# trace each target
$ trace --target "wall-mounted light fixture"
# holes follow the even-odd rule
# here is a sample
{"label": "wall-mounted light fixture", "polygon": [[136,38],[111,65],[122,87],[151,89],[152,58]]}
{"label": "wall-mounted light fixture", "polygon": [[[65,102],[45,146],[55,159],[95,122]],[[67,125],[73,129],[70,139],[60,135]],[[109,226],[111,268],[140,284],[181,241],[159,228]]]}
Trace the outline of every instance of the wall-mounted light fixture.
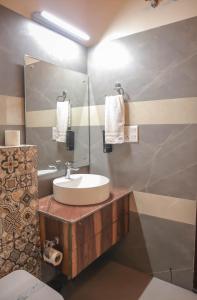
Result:
{"label": "wall-mounted light fixture", "polygon": [[46,11],[41,11],[43,12],[34,12],[32,15],[32,19],[41,24],[63,35],[68,35],[78,39],[88,41],[90,38],[90,36],[86,33],[77,28],[70,24],[66,22],[52,14]]}
{"label": "wall-mounted light fixture", "polygon": [[159,2],[159,0],[144,0],[147,1],[151,2],[151,6],[154,8],[158,6]]}

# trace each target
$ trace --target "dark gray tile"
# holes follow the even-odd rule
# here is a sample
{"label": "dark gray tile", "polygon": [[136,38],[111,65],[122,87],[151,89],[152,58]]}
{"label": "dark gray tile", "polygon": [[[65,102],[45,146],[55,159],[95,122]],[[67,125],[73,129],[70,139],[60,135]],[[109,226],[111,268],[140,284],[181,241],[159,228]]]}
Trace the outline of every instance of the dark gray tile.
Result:
{"label": "dark gray tile", "polygon": [[167,271],[159,272],[155,272],[154,271],[153,276],[159,279],[167,282],[172,283],[172,276],[170,271],[168,269]]}
{"label": "dark gray tile", "polygon": [[183,270],[173,270],[172,275],[172,280],[173,284],[180,286],[186,289],[192,290],[193,288],[193,269],[187,269]]}
{"label": "dark gray tile", "polygon": [[[118,262],[124,264],[125,266],[132,267],[160,278],[170,281],[170,267],[173,271],[173,283],[184,287],[188,286],[188,280],[190,283],[190,288],[192,284],[191,275],[185,282],[187,281],[187,286],[184,282],[185,273],[180,270],[189,270],[193,269],[194,251],[195,230],[195,226],[186,224],[143,215],[139,215],[136,213],[130,213],[130,230],[126,238],[115,247],[111,253],[112,257]],[[163,272],[164,277],[160,277]],[[181,273],[177,273],[179,269]]]}
{"label": "dark gray tile", "polygon": [[128,187],[134,190],[189,199],[196,200],[196,184],[197,164],[196,160],[197,144],[197,140],[196,135],[197,125],[183,125],[145,125],[139,126],[139,143],[135,144],[127,143],[113,146],[113,152],[109,154],[104,154],[102,148],[102,127],[91,127],[91,172],[99,173],[110,177],[113,185]]}
{"label": "dark gray tile", "polygon": [[57,97],[62,95],[62,91],[66,91],[67,97],[71,102],[72,107],[81,106],[88,106],[88,79],[87,74],[82,73],[70,70],[48,63],[40,61],[32,65],[25,66],[25,89],[26,93],[25,97],[26,101],[26,111],[37,111],[47,109],[56,109],[57,101]]}
{"label": "dark gray tile", "polygon": [[107,64],[102,68],[97,68],[98,64],[96,54],[96,47],[89,49],[88,66],[88,72],[90,76],[91,86],[91,91],[90,96],[91,104],[104,104],[105,95],[112,93],[115,82],[120,80],[131,101],[166,99],[188,97],[196,97],[197,93],[197,70],[196,66],[197,62],[197,17],[189,19],[156,28],[119,39],[118,42],[128,53],[129,61],[127,65],[121,68],[115,68],[111,69]]}

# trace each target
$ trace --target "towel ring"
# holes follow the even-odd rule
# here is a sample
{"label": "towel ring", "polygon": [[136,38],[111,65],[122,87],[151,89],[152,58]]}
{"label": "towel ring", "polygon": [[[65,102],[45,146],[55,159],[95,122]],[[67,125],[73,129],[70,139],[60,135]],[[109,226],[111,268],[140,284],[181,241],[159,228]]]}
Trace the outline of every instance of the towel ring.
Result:
{"label": "towel ring", "polygon": [[65,91],[63,91],[61,96],[58,96],[56,99],[56,101],[60,101],[61,98],[63,103],[64,101],[65,103],[65,101],[67,97],[67,92]]}
{"label": "towel ring", "polygon": [[114,90],[120,95],[124,95],[125,94],[124,91],[123,86],[122,88],[121,83],[115,83],[115,85]]}

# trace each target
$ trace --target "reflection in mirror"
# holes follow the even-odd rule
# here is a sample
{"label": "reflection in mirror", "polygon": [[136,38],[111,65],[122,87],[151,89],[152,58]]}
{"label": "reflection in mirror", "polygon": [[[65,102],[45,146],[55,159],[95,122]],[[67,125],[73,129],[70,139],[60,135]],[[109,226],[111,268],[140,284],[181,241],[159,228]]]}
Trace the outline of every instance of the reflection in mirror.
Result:
{"label": "reflection in mirror", "polygon": [[89,138],[88,97],[88,76],[85,74],[62,68],[26,55],[25,58],[25,94],[26,112],[25,116],[26,122],[26,143],[37,145],[39,158],[38,167],[42,172],[46,173],[49,168],[52,174],[54,169],[63,170],[65,161],[72,161],[76,167],[89,166]]}

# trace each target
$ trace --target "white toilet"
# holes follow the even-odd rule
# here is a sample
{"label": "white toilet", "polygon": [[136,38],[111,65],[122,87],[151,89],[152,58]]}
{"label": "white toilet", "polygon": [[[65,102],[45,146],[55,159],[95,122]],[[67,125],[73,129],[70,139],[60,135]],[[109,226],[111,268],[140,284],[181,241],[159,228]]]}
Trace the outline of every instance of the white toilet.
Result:
{"label": "white toilet", "polygon": [[50,287],[33,276],[27,272],[22,270],[17,270],[4,277],[0,280],[0,300],[16,300],[20,299],[31,300],[41,300],[45,299],[50,300],[63,300],[63,297]]}

